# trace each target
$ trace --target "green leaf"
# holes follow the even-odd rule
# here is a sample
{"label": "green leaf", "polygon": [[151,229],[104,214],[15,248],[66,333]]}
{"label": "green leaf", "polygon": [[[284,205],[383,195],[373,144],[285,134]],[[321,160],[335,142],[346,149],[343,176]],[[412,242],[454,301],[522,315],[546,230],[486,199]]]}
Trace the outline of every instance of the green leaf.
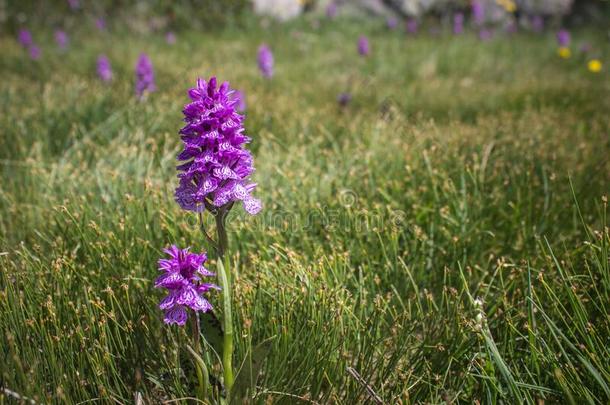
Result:
{"label": "green leaf", "polygon": [[262,366],[271,348],[273,337],[259,344],[251,351],[249,351],[235,380],[230,400],[230,404],[238,404],[249,403],[248,398],[249,393],[254,392],[259,374],[262,368]]}
{"label": "green leaf", "polygon": [[206,366],[204,361],[194,349],[190,345],[186,345],[187,349],[195,361],[196,365],[198,381],[199,384],[198,389],[197,398],[203,401],[207,400],[207,395],[209,384],[209,374]]}
{"label": "green leaf", "polygon": [[223,347],[223,340],[224,334],[222,324],[212,310],[204,313],[200,314],[200,332],[201,334],[219,357],[222,353]]}

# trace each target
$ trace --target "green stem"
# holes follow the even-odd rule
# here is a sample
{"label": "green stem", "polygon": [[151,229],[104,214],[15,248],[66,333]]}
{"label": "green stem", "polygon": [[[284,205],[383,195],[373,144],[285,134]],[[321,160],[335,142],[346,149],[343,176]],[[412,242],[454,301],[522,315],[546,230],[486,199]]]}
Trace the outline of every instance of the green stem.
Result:
{"label": "green stem", "polygon": [[[232,319],[231,296],[231,289],[230,282],[227,275],[228,271],[225,270],[225,266],[222,259],[219,258],[218,263],[218,274],[223,292],[224,320],[224,340],[222,357],[224,377],[224,382],[227,398],[230,398],[230,395],[234,380],[232,363],[233,347],[233,334]],[[227,261],[227,268],[228,266],[228,259]]]}
{"label": "green stem", "polygon": [[225,220],[228,214],[228,210],[223,209],[215,216],[217,235],[217,252],[220,261],[223,258],[228,246],[228,238],[226,229],[225,224]]}
{"label": "green stem", "polygon": [[231,391],[234,380],[232,361],[233,351],[233,337],[232,314],[231,296],[232,292],[229,265],[229,259],[225,256],[228,246],[228,238],[225,221],[228,214],[234,203],[229,203],[214,213],[216,225],[217,239],[216,244],[218,273],[219,281],[221,285],[223,296],[224,327],[223,348],[222,358],[224,378],[224,385],[227,399],[230,399]]}
{"label": "green stem", "polygon": [[201,348],[200,342],[199,327],[199,316],[197,315],[192,318],[192,329],[194,344],[194,355],[196,355],[195,360],[197,377],[199,386],[198,384],[197,398],[204,402],[207,401],[207,389],[209,385],[209,376],[207,370],[204,363],[200,356]]}

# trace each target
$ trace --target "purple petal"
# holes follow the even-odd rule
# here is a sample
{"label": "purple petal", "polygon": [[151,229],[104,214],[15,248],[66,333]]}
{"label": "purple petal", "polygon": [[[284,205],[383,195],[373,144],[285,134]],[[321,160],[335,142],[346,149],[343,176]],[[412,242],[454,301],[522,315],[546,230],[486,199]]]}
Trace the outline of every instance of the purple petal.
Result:
{"label": "purple petal", "polygon": [[188,317],[186,309],[182,306],[175,306],[170,309],[165,311],[164,323],[169,324],[176,324],[180,326],[184,326]]}

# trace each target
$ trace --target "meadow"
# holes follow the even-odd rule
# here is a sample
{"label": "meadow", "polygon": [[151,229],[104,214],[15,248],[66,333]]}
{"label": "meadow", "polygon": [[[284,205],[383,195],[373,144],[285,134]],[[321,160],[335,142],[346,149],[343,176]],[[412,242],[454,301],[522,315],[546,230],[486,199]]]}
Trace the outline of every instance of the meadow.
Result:
{"label": "meadow", "polygon": [[[147,403],[161,403],[194,397],[193,362],[185,348],[189,338],[182,328],[164,325],[158,303],[162,293],[153,285],[162,248],[171,243],[207,250],[194,214],[184,214],[173,200],[182,110],[197,77],[215,76],[247,94],[246,130],[255,161],[256,196],[263,201],[263,211],[254,218],[235,210],[229,220],[233,269],[237,365],[250,348],[264,341],[271,344],[250,402],[290,404],[423,403],[608,403],[610,399],[610,240],[607,215],[607,194],[610,189],[610,81],[607,67],[598,74],[590,73],[575,44],[571,59],[558,58],[553,32],[501,34],[483,43],[472,33],[431,35],[424,27],[417,37],[389,31],[379,22],[323,21],[319,28],[302,21],[211,32],[178,31],[176,45],[167,44],[162,33],[144,36],[114,28],[102,34],[81,27],[62,54],[49,39],[41,41],[42,59],[32,62],[11,36],[0,36],[0,387],[39,403]],[[158,88],[141,103],[133,95],[133,68],[140,51],[152,56]],[[573,42],[590,41],[603,60],[610,61],[610,46],[602,29],[574,29]],[[261,78],[256,66],[256,48],[265,41],[273,49],[277,71],[271,80]],[[95,73],[95,60],[103,52],[111,59],[115,79],[107,85]],[[357,37],[364,32],[371,41],[371,56],[363,59],[356,52]],[[343,108],[337,102],[338,94],[349,91],[353,100]],[[16,400],[0,391],[0,404]],[[220,296],[211,295],[215,307]]]}

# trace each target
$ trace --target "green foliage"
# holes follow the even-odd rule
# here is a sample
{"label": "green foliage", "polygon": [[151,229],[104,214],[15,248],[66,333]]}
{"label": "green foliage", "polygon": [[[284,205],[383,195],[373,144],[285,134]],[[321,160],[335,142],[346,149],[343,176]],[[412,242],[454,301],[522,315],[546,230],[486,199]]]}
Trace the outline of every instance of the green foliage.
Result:
{"label": "green foliage", "polygon": [[230,401],[233,404],[237,404],[248,403],[250,398],[253,398],[256,391],[256,384],[261,371],[272,347],[271,340],[269,340],[261,343],[247,352],[243,362],[236,377],[235,384],[232,391]]}
{"label": "green foliage", "polygon": [[6,19],[6,26],[13,33],[22,25],[33,27],[41,25],[70,26],[77,26],[88,20],[99,17],[105,17],[109,20],[111,27],[121,27],[126,25],[133,28],[148,24],[154,28],[167,28],[175,30],[194,29],[209,31],[215,31],[238,24],[251,7],[249,0],[149,0],[145,1],[131,0],[98,0],[94,1],[80,0],[80,6],[75,10],[71,10],[67,0],[22,0],[6,2],[1,9]]}
{"label": "green foliage", "polygon": [[[164,325],[157,305],[162,293],[152,288],[161,247],[171,243],[205,250],[196,217],[182,213],[172,199],[184,94],[197,76],[215,74],[246,93],[248,106],[246,124],[256,162],[257,196],[264,200],[265,210],[256,219],[234,212],[229,220],[234,298],[235,365],[239,368],[260,343],[274,337],[259,373],[254,403],[361,403],[374,401],[371,391],[388,404],[458,402],[511,403],[544,401],[548,403],[608,403],[610,379],[610,281],[607,209],[603,196],[610,189],[608,73],[589,74],[580,55],[566,62],[556,57],[552,35],[536,37],[526,34],[481,44],[474,35],[408,38],[373,25],[337,22],[314,31],[306,20],[291,25],[211,34],[184,31],[172,47],[160,36],[73,33],[69,53],[54,52],[50,34],[35,30],[44,51],[42,63],[32,63],[12,39],[1,39],[0,130],[0,375],[3,387],[42,403],[91,401],[131,403],[137,391],[147,403],[194,396],[197,380],[188,331]],[[152,55],[159,89],[142,104],[133,97],[133,65],[141,50]],[[256,68],[256,47],[268,41],[276,53],[277,75],[270,81],[261,79]],[[115,71],[115,82],[105,87],[94,75],[95,58],[107,52]],[[608,45],[600,32],[573,32],[575,41],[589,40],[604,61],[610,59]],[[373,53],[366,61],[356,55],[355,42],[361,31],[370,35]],[[346,110],[336,106],[336,95],[348,89],[354,96]],[[220,370],[209,370],[210,386],[221,386],[213,378]],[[219,294],[212,305],[223,308]]]}

